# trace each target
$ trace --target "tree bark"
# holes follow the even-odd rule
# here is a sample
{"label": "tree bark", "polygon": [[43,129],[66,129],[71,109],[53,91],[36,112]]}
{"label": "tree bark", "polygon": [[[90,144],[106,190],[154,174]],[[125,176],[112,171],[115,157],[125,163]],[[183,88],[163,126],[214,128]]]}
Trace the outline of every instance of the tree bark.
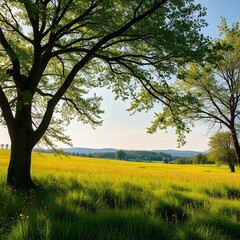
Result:
{"label": "tree bark", "polygon": [[235,129],[231,129],[231,133],[234,146],[235,153],[238,165],[240,168],[240,147],[239,142],[237,136],[236,130]]}
{"label": "tree bark", "polygon": [[19,127],[18,130],[11,139],[11,152],[10,161],[8,169],[7,181],[7,185],[14,188],[25,188],[34,187],[33,181],[32,181],[30,172],[31,166],[31,155],[33,147],[33,145],[31,142],[31,134],[23,127]]}
{"label": "tree bark", "polygon": [[232,171],[230,172],[235,172],[235,167],[234,163],[229,163],[229,169]]}

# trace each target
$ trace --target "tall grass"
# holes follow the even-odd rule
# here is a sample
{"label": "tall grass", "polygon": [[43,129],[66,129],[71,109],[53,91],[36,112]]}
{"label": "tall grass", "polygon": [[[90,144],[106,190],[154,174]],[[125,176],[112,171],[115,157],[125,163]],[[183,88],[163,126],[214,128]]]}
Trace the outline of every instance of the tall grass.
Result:
{"label": "tall grass", "polygon": [[212,166],[184,166],[116,161],[74,157],[59,157],[49,154],[33,154],[32,175],[38,186],[37,190],[17,191],[5,187],[5,182],[9,153],[5,150],[0,150],[0,239],[18,240],[33,239],[54,240],[77,239],[117,240],[180,239],[184,240],[201,239],[212,240],[240,239],[240,173],[229,173],[227,168],[220,168]]}

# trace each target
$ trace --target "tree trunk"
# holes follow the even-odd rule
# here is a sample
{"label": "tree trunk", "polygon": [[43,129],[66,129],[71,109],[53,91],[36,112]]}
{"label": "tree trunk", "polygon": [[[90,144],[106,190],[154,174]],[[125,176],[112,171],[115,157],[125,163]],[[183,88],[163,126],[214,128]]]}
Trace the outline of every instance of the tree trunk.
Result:
{"label": "tree trunk", "polygon": [[33,145],[31,142],[31,138],[29,132],[23,126],[16,131],[15,136],[11,137],[11,152],[10,161],[8,169],[7,181],[7,185],[12,187],[15,188],[26,188],[33,187],[34,185],[32,181],[30,172],[31,164],[31,155],[33,147]]}
{"label": "tree trunk", "polygon": [[230,172],[235,172],[235,167],[234,163],[229,163],[229,169],[232,171]]}
{"label": "tree trunk", "polygon": [[234,146],[235,153],[238,165],[240,168],[240,147],[237,135],[235,129],[232,129],[231,132],[233,142]]}

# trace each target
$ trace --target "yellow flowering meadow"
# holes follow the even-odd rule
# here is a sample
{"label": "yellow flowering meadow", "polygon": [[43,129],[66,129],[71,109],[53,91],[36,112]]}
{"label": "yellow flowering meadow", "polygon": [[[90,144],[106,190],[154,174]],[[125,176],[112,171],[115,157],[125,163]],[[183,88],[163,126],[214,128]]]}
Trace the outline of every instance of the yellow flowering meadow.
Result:
{"label": "yellow flowering meadow", "polygon": [[[63,155],[59,156],[52,154],[34,152],[32,155],[32,175],[37,177],[39,175],[48,173],[51,174],[64,174],[77,176],[78,175],[89,174],[93,176],[101,176],[105,178],[120,178],[133,179],[141,181],[155,180],[186,183],[199,184],[205,183],[214,185],[217,184],[232,184],[236,186],[240,186],[240,171],[237,169],[236,173],[231,173],[227,167],[218,167],[214,165],[184,165],[166,164],[156,163],[134,162],[103,159],[96,159],[84,157],[64,156]],[[9,160],[9,150],[0,150],[0,167],[6,170]]]}

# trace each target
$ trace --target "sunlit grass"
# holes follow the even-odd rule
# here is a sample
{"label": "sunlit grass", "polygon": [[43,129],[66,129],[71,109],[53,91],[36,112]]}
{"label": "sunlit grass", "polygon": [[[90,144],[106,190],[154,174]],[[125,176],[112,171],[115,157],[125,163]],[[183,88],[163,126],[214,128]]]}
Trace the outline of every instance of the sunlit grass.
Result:
{"label": "sunlit grass", "polygon": [[79,157],[59,157],[52,154],[45,154],[33,153],[32,172],[33,179],[39,186],[38,190],[16,191],[5,187],[9,150],[0,150],[0,235],[0,239],[101,239],[132,239],[219,239],[237,239],[240,234],[240,172],[230,173],[228,168],[209,165],[204,166],[188,165],[178,165],[151,163],[138,163],[113,160],[104,160]]}

